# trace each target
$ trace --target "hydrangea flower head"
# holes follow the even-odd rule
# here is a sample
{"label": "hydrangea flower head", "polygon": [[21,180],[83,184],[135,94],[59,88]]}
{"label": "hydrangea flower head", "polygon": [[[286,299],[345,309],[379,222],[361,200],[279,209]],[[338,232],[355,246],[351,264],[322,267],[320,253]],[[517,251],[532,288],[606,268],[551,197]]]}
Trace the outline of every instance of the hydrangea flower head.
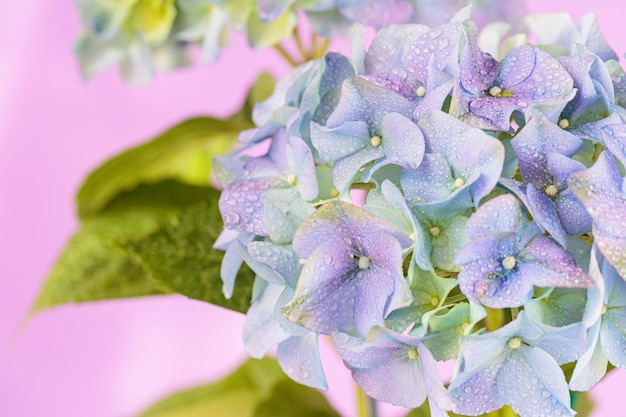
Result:
{"label": "hydrangea flower head", "polygon": [[[620,164],[626,163],[626,110],[620,106],[619,84],[626,76],[602,42],[594,22],[586,19],[580,29],[555,16],[555,27],[569,27],[562,38],[549,27],[532,27],[538,39],[550,43],[537,48],[523,35],[505,39],[503,26],[491,26],[485,33],[498,35],[482,46],[498,55],[498,60],[481,49],[478,31],[465,9],[438,27],[413,22],[381,28],[367,50],[357,50],[353,61],[337,52],[298,67],[280,81],[273,95],[254,109],[256,128],[240,134],[240,149],[216,160],[216,175],[224,189],[219,205],[225,225],[223,274],[225,293],[231,295],[238,266],[244,261],[256,274],[254,297],[245,326],[246,348],[257,358],[276,344],[279,362],[294,380],[319,388],[327,387],[317,348],[317,336],[328,334],[362,390],[378,400],[415,408],[427,401],[433,415],[445,416],[447,411],[478,416],[508,404],[522,417],[573,415],[568,389],[587,389],[603,376],[607,361],[626,368],[621,347],[626,320],[621,312],[626,245],[626,185]],[[333,12],[377,25],[394,18],[413,19],[413,14],[377,13],[380,4],[372,0],[359,10],[354,2],[325,2],[311,14]],[[457,371],[446,394],[433,362],[456,358]],[[297,2],[260,2],[263,20],[290,11]],[[387,1],[388,11],[427,9],[435,2]],[[569,388],[560,366],[578,360]],[[252,148],[268,144],[270,150],[259,156],[246,156]]]}

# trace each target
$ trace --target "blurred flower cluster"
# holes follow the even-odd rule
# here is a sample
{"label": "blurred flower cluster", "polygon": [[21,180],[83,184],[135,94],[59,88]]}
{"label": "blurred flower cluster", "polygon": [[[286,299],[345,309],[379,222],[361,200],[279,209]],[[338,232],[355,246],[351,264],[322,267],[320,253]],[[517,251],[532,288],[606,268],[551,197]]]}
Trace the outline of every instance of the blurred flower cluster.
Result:
{"label": "blurred flower cluster", "polygon": [[[529,15],[524,19],[528,34],[501,22],[479,29],[466,7],[445,23],[389,25],[398,14],[417,23],[433,2],[389,1],[383,2],[319,2],[269,1],[250,6],[252,18],[271,21],[297,7],[317,13],[336,13],[351,20],[382,27],[366,50],[356,37],[352,59],[335,52],[297,67],[279,82],[272,96],[256,106],[253,115],[257,128],[242,133],[238,150],[215,159],[215,172],[223,190],[218,204],[226,227],[216,245],[226,251],[221,269],[225,295],[233,294],[236,274],[244,261],[256,274],[252,305],[247,314],[243,337],[251,357],[261,357],[276,344],[280,366],[294,381],[324,390],[327,386],[318,351],[318,336],[328,335],[362,390],[377,400],[414,408],[427,401],[433,416],[445,416],[449,410],[462,415],[481,415],[508,405],[522,417],[571,416],[570,391],[586,391],[602,378],[609,364],[626,367],[626,122],[626,76],[590,14],[577,24],[567,14]],[[446,388],[437,371],[436,361],[457,360],[454,376]],[[148,25],[150,39],[170,40],[160,25]],[[566,378],[561,366],[575,362],[572,374]],[[162,2],[164,20],[173,3]],[[146,2],[132,2],[135,12]],[[213,14],[225,9],[212,4]],[[396,14],[393,7],[412,10]]]}
{"label": "blurred flower cluster", "polygon": [[[396,23],[425,23],[437,25],[447,22],[457,10],[468,4],[474,4],[476,18],[481,24],[495,20],[518,22],[525,9],[521,0],[515,0],[504,3],[494,0],[238,0],[75,0],[84,26],[84,33],[77,42],[76,49],[84,76],[88,78],[112,65],[119,64],[122,75],[131,84],[142,84],[150,81],[155,72],[189,65],[192,61],[189,54],[190,46],[197,45],[201,50],[201,62],[210,63],[218,59],[220,48],[227,42],[228,28],[246,33],[249,44],[255,48],[277,46],[282,40],[292,37],[300,18],[306,17],[314,33],[328,39],[346,33],[355,22],[377,28]],[[323,53],[325,43],[321,42],[302,58],[316,58]]]}

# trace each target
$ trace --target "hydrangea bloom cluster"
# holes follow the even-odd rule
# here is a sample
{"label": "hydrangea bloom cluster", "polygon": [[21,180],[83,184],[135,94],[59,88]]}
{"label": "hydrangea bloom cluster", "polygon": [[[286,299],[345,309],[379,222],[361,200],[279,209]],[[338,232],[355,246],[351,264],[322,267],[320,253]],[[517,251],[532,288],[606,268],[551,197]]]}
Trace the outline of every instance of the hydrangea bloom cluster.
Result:
{"label": "hydrangea bloom cluster", "polygon": [[201,45],[202,62],[209,63],[217,59],[221,45],[225,42],[228,27],[247,34],[250,45],[256,48],[274,45],[291,36],[298,22],[298,12],[305,14],[315,33],[328,38],[345,33],[352,24],[359,23],[380,28],[395,23],[423,23],[440,24],[449,20],[457,10],[468,4],[475,4],[476,13],[481,23],[496,20],[519,21],[525,10],[522,0],[511,1],[506,4],[493,0],[366,0],[117,0],[75,0],[86,30],[76,45],[83,74],[89,77],[113,64],[119,64],[122,75],[129,82],[138,84],[148,82],[155,71],[172,69],[190,64],[189,45]]}
{"label": "hydrangea bloom cluster", "polygon": [[[603,377],[609,363],[626,367],[626,182],[623,177],[626,157],[625,75],[590,15],[577,26],[568,15],[529,15],[525,22],[539,44],[530,45],[525,34],[506,37],[503,24],[489,25],[480,33],[465,8],[448,23],[433,27],[417,24],[392,25],[379,31],[367,50],[355,46],[352,60],[335,52],[297,68],[279,83],[272,97],[257,106],[253,116],[258,127],[240,135],[241,149],[215,160],[217,176],[224,189],[219,204],[226,228],[218,244],[226,251],[222,271],[225,293],[232,294],[237,270],[245,261],[256,274],[253,300],[243,332],[250,355],[260,357],[276,344],[279,363],[291,378],[312,387],[327,388],[317,349],[319,335],[328,335],[358,384],[374,399],[414,408],[428,400],[432,416],[446,416],[448,411],[475,416],[509,405],[522,417],[572,416],[569,390],[586,391]],[[448,386],[443,383],[434,364],[456,358],[457,368]],[[560,365],[577,361],[573,376],[567,381]],[[254,147],[266,149],[256,156],[248,150]]]}

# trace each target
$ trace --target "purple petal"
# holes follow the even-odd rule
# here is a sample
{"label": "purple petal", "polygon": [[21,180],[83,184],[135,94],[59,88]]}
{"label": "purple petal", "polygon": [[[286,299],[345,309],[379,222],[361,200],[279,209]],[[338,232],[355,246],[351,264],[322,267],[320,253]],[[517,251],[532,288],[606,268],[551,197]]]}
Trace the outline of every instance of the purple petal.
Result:
{"label": "purple petal", "polygon": [[294,251],[302,258],[308,258],[313,251],[320,245],[330,240],[348,241],[350,245],[357,245],[363,237],[380,233],[386,233],[397,239],[403,248],[409,248],[412,244],[411,239],[397,227],[357,207],[347,203],[337,201],[323,205],[301,225],[294,237],[293,244]]}
{"label": "purple petal", "polygon": [[[283,315],[289,320],[317,333],[329,334],[334,331],[351,332],[355,330],[355,313],[354,308],[360,285],[362,285],[361,279],[364,275],[360,270],[350,254],[351,248],[341,241],[331,240],[318,247],[309,257],[303,269],[292,301],[282,309]],[[382,313],[386,299],[390,296],[393,290],[393,283],[389,283],[381,295],[382,307],[379,302],[370,307],[377,308],[381,311],[380,316],[370,318],[374,322],[383,320]]]}
{"label": "purple petal", "polygon": [[[459,284],[462,291],[465,295],[488,307],[497,308],[517,307],[521,306],[532,297],[533,291],[533,285],[532,280],[522,274],[520,270],[514,269],[503,275],[501,271],[503,269],[501,261],[490,259],[491,260],[478,261],[464,266],[459,275]],[[493,279],[488,274],[494,274]]]}
{"label": "purple petal", "polygon": [[520,272],[534,282],[535,285],[542,287],[590,288],[595,285],[593,279],[577,266],[575,258],[551,239],[545,236],[537,236],[528,243],[519,253],[517,257]]}
{"label": "purple petal", "polygon": [[426,139],[426,151],[432,153],[440,153],[446,160],[456,176],[462,178],[469,186],[475,205],[492,190],[496,185],[504,164],[504,148],[500,141],[486,134],[480,130],[469,127],[448,114],[438,111],[430,111],[423,115],[418,124]]}
{"label": "purple petal", "polygon": [[568,156],[574,155],[582,146],[582,142],[579,138],[564,130],[550,121],[544,116],[536,112],[530,112],[530,118],[527,123],[511,142],[519,161],[521,174],[526,181],[542,186],[546,186],[552,183],[552,176],[548,169],[548,155],[553,152]]}
{"label": "purple petal", "polygon": [[601,132],[602,138],[604,143],[610,152],[624,165],[626,165],[626,125],[622,124],[616,124],[614,125],[609,125],[602,129]]}
{"label": "purple petal", "polygon": [[518,199],[508,193],[507,195],[500,196],[488,201],[479,208],[470,218],[467,223],[467,232],[470,239],[474,239],[494,233],[515,233],[520,227],[522,219],[522,207]]}
{"label": "purple petal", "polygon": [[626,194],[622,190],[623,181],[613,157],[606,151],[601,154],[596,163],[592,168],[572,174],[569,180],[570,188],[583,204],[593,219],[593,230],[595,241],[603,255],[617,270],[622,277],[626,277]]}
{"label": "purple petal", "polygon": [[398,113],[388,113],[383,118],[381,127],[382,139],[382,145],[387,161],[397,164],[408,169],[418,167],[423,158],[425,149],[424,137],[419,127],[408,118]]}
{"label": "purple petal", "polygon": [[219,204],[220,211],[226,228],[240,230],[261,236],[267,236],[268,234],[264,220],[263,195],[266,191],[275,188],[286,186],[286,182],[278,178],[273,178],[255,178],[239,180],[230,184],[223,191],[220,197]]}
{"label": "purple petal", "polygon": [[487,356],[483,352],[479,353],[490,360],[482,367],[477,367],[460,373],[451,383],[449,389],[456,403],[455,412],[467,415],[481,415],[501,408],[505,404],[498,391],[498,385],[497,378],[505,360],[505,353],[501,350],[496,356]]}
{"label": "purple petal", "polygon": [[464,22],[464,27],[466,34],[466,44],[461,57],[460,66],[460,73],[459,84],[462,89],[475,95],[479,94],[493,86],[500,70],[500,64],[490,55],[480,50],[477,40],[477,29],[472,21]]}
{"label": "purple petal", "polygon": [[534,185],[529,184],[527,188],[527,195],[528,207],[535,221],[540,225],[558,242],[564,247],[566,246],[566,234],[560,220],[555,202],[543,191],[538,190]]}
{"label": "purple petal", "polygon": [[408,201],[413,205],[442,201],[446,200],[455,189],[454,184],[455,180],[445,158],[438,154],[430,154],[428,153],[424,155],[421,165],[418,168],[410,170],[403,170],[401,177],[401,183],[402,189]]}
{"label": "purple petal", "polygon": [[337,127],[348,121],[365,121],[371,129],[377,130],[381,124],[383,115],[390,112],[395,112],[409,116],[412,114],[413,106],[410,101],[398,94],[383,87],[378,86],[358,77],[353,77],[344,81],[341,91],[341,99],[334,111],[327,120],[327,126],[331,128]]}

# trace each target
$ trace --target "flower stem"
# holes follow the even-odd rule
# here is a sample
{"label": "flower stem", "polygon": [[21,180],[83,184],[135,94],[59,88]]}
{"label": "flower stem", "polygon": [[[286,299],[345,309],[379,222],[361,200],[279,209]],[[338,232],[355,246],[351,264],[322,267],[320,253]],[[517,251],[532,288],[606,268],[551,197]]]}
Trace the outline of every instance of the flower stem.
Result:
{"label": "flower stem", "polygon": [[274,44],[274,49],[278,52],[281,57],[290,64],[290,66],[294,67],[298,65],[296,61],[281,45],[277,44],[275,46]]}
{"label": "flower stem", "polygon": [[309,52],[308,54],[305,49],[297,27],[294,30],[293,35],[298,51],[300,54],[302,61],[304,62],[308,61],[310,58]]}
{"label": "flower stem", "polygon": [[330,43],[330,39],[325,38],[327,39],[324,39],[321,45],[313,51],[313,58],[317,59],[323,57],[328,49]]}
{"label": "flower stem", "polygon": [[485,318],[486,326],[489,331],[494,331],[502,327],[505,323],[505,317],[503,309],[494,309],[486,307],[485,308],[487,311],[487,317]]}
{"label": "flower stem", "polygon": [[365,394],[361,388],[357,384],[357,397],[358,417],[378,417],[377,408],[377,402],[375,399],[371,398]]}

